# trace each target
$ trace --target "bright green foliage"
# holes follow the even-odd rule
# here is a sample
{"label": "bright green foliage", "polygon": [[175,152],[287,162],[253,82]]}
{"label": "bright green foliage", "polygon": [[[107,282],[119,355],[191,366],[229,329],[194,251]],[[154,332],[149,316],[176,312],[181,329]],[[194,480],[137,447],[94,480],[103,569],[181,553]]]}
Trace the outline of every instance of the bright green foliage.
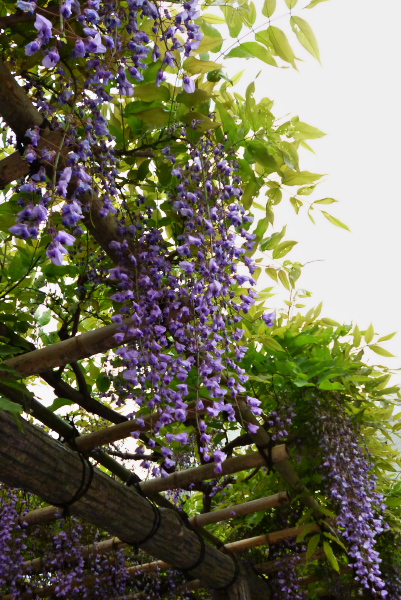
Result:
{"label": "bright green foliage", "polygon": [[[316,399],[340,401],[369,451],[380,490],[385,496],[388,507],[387,518],[395,530],[401,523],[401,484],[397,483],[401,460],[392,443],[401,430],[400,414],[392,412],[399,406],[398,388],[390,383],[391,372],[386,366],[371,366],[364,358],[365,349],[384,357],[393,356],[380,345],[395,334],[376,339],[372,324],[366,331],[320,316],[322,305],[303,314],[299,311],[310,294],[298,287],[303,265],[287,258],[298,242],[287,238],[286,228],[274,230],[275,207],[287,200],[297,214],[304,208],[313,222],[316,211],[336,227],[348,230],[348,226],[323,209],[337,201],[331,197],[309,201],[323,175],[302,170],[299,149],[310,149],[308,142],[326,134],[296,117],[278,124],[271,98],[258,98],[255,81],[244,90],[237,85],[242,73],[232,78],[224,71],[226,58],[260,59],[263,69],[281,66],[297,68],[297,53],[304,48],[316,59],[320,61],[318,43],[296,0],[264,0],[261,14],[269,20],[260,25],[254,2],[209,3],[199,19],[204,35],[200,48],[179,65],[196,80],[196,91],[191,95],[171,79],[157,86],[154,79],[160,64],[150,64],[143,81],[135,85],[134,97],[119,96],[102,107],[115,140],[115,150],[120,159],[119,193],[124,202],[121,211],[129,223],[131,216],[151,211],[152,226],[159,228],[174,251],[183,231],[184,219],[165,201],[178,182],[162,150],[168,145],[180,165],[188,161],[188,144],[175,131],[187,124],[187,138],[195,146],[204,132],[218,143],[224,143],[227,153],[237,157],[244,193],[240,200],[248,216],[254,217],[254,223],[246,227],[257,236],[254,250],[246,253],[256,261],[255,279],[268,276],[274,284],[261,290],[259,303],[251,307],[241,322],[249,349],[241,365],[249,376],[246,393],[259,399],[266,418],[285,404],[294,410],[295,419],[284,440],[289,446],[299,476],[329,516],[333,516],[331,504],[321,491],[322,478],[317,469],[325,459],[311,427],[316,419]],[[0,313],[1,317],[0,358],[6,359],[31,349],[31,344],[40,348],[108,324],[117,304],[110,297],[117,291],[110,279],[92,282],[87,278],[101,256],[105,271],[113,266],[87,231],[64,266],[52,265],[44,251],[51,238],[45,234],[40,240],[16,240],[9,232],[19,209],[8,185],[0,202]],[[284,484],[275,472],[268,477],[263,468],[255,473],[240,473],[232,480],[229,495],[220,489],[214,496],[190,491],[180,499],[189,514],[245,501],[282,491]],[[122,363],[114,356],[101,355],[81,362],[87,392],[98,398],[114,387],[106,367],[118,372]],[[265,532],[277,525],[274,516],[260,512],[209,528],[225,540]],[[326,533],[305,536],[308,559],[321,547],[335,572],[348,561],[341,540]],[[64,397],[57,397],[50,406],[51,411],[69,415],[82,433],[101,427],[103,423]],[[36,56],[26,57],[22,51],[33,25],[15,27],[13,54],[20,76],[28,69],[38,77],[43,76]],[[215,424],[223,433],[213,441],[217,449],[246,431],[243,423],[218,420]],[[273,327],[268,327],[261,318],[279,288],[286,298]],[[187,382],[191,391],[187,401],[198,399],[197,373],[194,367]],[[67,383],[78,387],[75,369],[69,364],[59,373]],[[71,66],[73,79],[82,87],[86,76],[78,61]],[[1,396],[0,409],[19,414],[23,407]],[[310,523],[311,513],[300,508],[298,521]],[[135,201],[139,194],[146,195],[146,202],[139,207]],[[1,157],[9,154],[4,133]],[[288,34],[281,27],[283,20],[290,23]],[[312,562],[304,572],[314,572],[317,564]],[[29,393],[23,384],[14,383],[22,393]],[[312,8],[325,0],[314,0],[306,8]],[[111,400],[102,400],[104,405],[116,408]],[[186,430],[184,425],[176,425],[175,433]],[[235,292],[239,298],[245,291],[238,286]],[[199,457],[194,443],[193,456]],[[1,15],[8,13],[3,4]],[[36,377],[26,383],[37,383]]]}

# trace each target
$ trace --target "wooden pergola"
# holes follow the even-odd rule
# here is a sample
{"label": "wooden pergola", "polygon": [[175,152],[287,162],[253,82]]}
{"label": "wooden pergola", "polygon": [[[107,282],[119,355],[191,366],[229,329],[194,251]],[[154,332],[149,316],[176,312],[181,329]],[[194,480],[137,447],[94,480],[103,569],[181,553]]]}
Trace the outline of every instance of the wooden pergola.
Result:
{"label": "wooden pergola", "polygon": [[[130,341],[128,336],[118,344],[115,338],[119,325],[111,325],[38,349],[4,324],[0,324],[0,334],[9,336],[15,345],[21,345],[22,353],[0,365],[1,376],[0,393],[22,405],[26,413],[63,437],[64,443],[57,441],[41,429],[21,418],[16,419],[8,413],[0,411],[0,482],[34,493],[51,506],[31,512],[23,518],[23,527],[49,522],[60,518],[66,505],[70,513],[110,533],[111,539],[87,548],[88,556],[93,552],[102,553],[129,545],[138,546],[155,558],[156,562],[129,568],[131,578],[140,572],[170,567],[183,570],[192,580],[190,587],[205,586],[215,591],[216,597],[243,600],[270,600],[271,592],[268,582],[261,574],[274,571],[275,565],[271,563],[254,565],[254,569],[239,563],[234,556],[235,552],[297,536],[304,531],[315,532],[324,526],[330,531],[330,524],[316,525],[317,521],[325,519],[325,515],[292,468],[285,445],[274,446],[270,437],[242,399],[236,406],[238,422],[259,425],[258,432],[250,434],[250,442],[258,449],[227,459],[222,466],[222,475],[263,466],[273,467],[282,477],[285,491],[274,496],[196,516],[185,521],[161,492],[168,490],[185,488],[189,484],[215,478],[215,463],[210,463],[142,482],[137,478],[133,487],[133,474],[100,447],[128,437],[134,429],[144,434],[152,428],[152,417],[140,426],[59,378],[54,369],[88,358]],[[203,528],[207,524],[230,518],[233,511],[239,515],[281,506],[289,502],[289,495],[296,496],[309,508],[315,521],[308,525],[223,544]],[[93,433],[76,436],[73,427],[44,406],[30,393],[26,393],[6,382],[18,378],[26,378],[37,374],[62,397],[107,420],[111,425]],[[0,59],[0,115],[19,138],[23,137],[27,129],[37,125],[42,126],[42,116]],[[118,238],[117,226],[112,216],[100,218],[98,198],[90,197],[90,212],[84,221],[91,234],[112,260],[118,261],[108,243]],[[29,173],[29,166],[18,151],[0,161],[0,188]],[[44,130],[38,152],[47,144],[60,148],[63,161],[62,136],[60,132]],[[41,556],[26,564],[27,570],[41,571]],[[112,477],[93,466],[94,461],[106,468]],[[54,589],[41,590],[43,597],[54,595]],[[188,418],[195,414],[195,406],[189,406]]]}

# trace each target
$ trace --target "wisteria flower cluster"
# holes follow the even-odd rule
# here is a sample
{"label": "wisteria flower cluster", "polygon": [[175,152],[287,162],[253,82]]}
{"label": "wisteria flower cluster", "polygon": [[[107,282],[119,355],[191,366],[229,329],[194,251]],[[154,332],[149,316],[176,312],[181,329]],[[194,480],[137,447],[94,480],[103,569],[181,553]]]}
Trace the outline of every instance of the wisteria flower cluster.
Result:
{"label": "wisteria flower cluster", "polygon": [[7,488],[0,483],[0,593],[7,587],[14,596],[24,579],[24,575],[21,568],[24,561],[23,553],[26,548],[26,535],[19,523],[19,517],[21,513],[21,499],[17,491]]}
{"label": "wisteria flower cluster", "polygon": [[375,549],[376,537],[384,531],[383,518],[379,511],[384,511],[383,497],[375,490],[376,480],[371,472],[372,466],[359,443],[360,439],[357,429],[352,423],[341,404],[330,397],[330,406],[323,404],[321,400],[316,400],[316,426],[325,459],[323,464],[324,484],[325,491],[331,499],[338,512],[337,525],[346,541],[348,554],[351,558],[356,580],[378,597],[386,598],[388,594],[381,574],[379,553]]}
{"label": "wisteria flower cluster", "polygon": [[[127,399],[133,399],[138,406],[157,411],[158,418],[154,426],[154,433],[173,422],[185,423],[189,406],[185,399],[190,393],[187,380],[191,371],[196,369],[198,379],[195,387],[201,447],[204,460],[210,460],[209,448],[212,437],[208,432],[204,414],[210,419],[219,418],[224,412],[230,422],[235,420],[235,401],[239,394],[244,394],[247,377],[240,363],[247,349],[240,341],[244,332],[239,326],[242,313],[247,313],[259,296],[251,287],[236,299],[235,286],[255,283],[252,274],[255,268],[245,252],[252,247],[254,236],[244,228],[251,220],[236,200],[242,193],[234,159],[228,157],[224,144],[214,145],[205,137],[196,147],[189,150],[190,158],[186,166],[175,166],[173,173],[178,181],[168,200],[171,207],[181,218],[184,225],[176,251],[172,256],[159,230],[147,225],[146,219],[125,227],[123,243],[113,242],[113,247],[121,256],[120,264],[109,273],[120,289],[111,298],[121,304],[120,314],[112,318],[118,323],[130,315],[130,324],[122,325],[117,341],[123,342],[127,337],[134,341],[116,351],[125,366],[121,391]],[[188,433],[167,433],[167,442],[189,443]],[[213,455],[218,474],[225,457],[224,452],[216,450]],[[261,413],[259,400],[247,396],[248,404],[256,415]],[[249,275],[238,273],[238,264],[242,261]],[[140,410],[134,416],[139,426],[143,424]],[[166,147],[164,154],[174,162],[174,157]],[[172,467],[170,457],[166,455],[165,459]]]}
{"label": "wisteria flower cluster", "polygon": [[[107,121],[102,111],[102,103],[114,100],[115,87],[120,95],[131,96],[135,93],[133,82],[143,82],[143,72],[151,63],[161,64],[156,79],[158,86],[166,79],[164,70],[168,65],[181,69],[173,53],[177,51],[186,57],[199,46],[202,36],[199,25],[194,22],[199,15],[195,0],[183,4],[182,10],[173,15],[151,2],[131,0],[126,4],[90,0],[82,6],[78,0],[65,1],[57,14],[42,9],[35,13],[36,3],[19,0],[18,7],[36,15],[34,26],[38,33],[37,38],[26,46],[25,51],[28,56],[43,52],[42,66],[53,70],[62,79],[63,85],[55,101],[50,102],[48,93],[39,79],[27,74],[27,84],[47,125],[63,134],[59,150],[49,146],[38,150],[41,133],[40,127],[29,129],[25,135],[25,158],[32,166],[33,174],[28,181],[16,188],[22,210],[18,213],[17,224],[10,228],[11,233],[24,239],[37,238],[47,225],[52,238],[46,253],[56,265],[62,265],[69,248],[83,231],[79,224],[89,212],[93,194],[98,194],[101,201],[101,216],[117,211],[113,203],[119,194],[114,180],[118,173],[114,149],[114,139],[110,134]],[[84,60],[87,78],[82,89],[69,77],[60,62],[61,54],[69,59]],[[62,225],[71,231],[51,227],[51,218],[54,210],[60,211],[61,200]],[[190,93],[195,90],[195,82],[185,74],[183,81],[183,88]],[[54,168],[57,176],[48,181],[44,165]],[[61,121],[57,112],[59,108],[67,105],[69,109]],[[143,28],[149,20],[153,23],[149,34]],[[75,30],[77,22],[84,37]],[[41,167],[35,167],[39,158],[42,163]]]}

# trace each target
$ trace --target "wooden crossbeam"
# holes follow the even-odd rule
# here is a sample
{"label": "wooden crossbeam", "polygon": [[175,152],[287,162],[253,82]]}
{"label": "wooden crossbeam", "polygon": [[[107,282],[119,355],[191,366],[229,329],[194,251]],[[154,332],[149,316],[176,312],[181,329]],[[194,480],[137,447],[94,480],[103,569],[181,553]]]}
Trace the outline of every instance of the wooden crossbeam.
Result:
{"label": "wooden crossbeam", "polygon": [[[197,562],[203,548],[197,535],[188,529],[176,513],[168,509],[160,509],[160,523],[150,540],[140,543],[155,527],[155,509],[149,502],[134,490],[117,482],[102,472],[94,469],[93,479],[86,493],[70,507],[71,512],[128,543],[138,543],[148,553],[180,569],[188,569]],[[32,492],[51,504],[63,505],[74,496],[82,484],[82,463],[78,455],[47,435],[44,431],[18,418],[19,424],[10,413],[0,412],[0,480],[10,486]],[[200,579],[207,587],[222,588],[229,586],[236,571],[236,566],[232,558],[205,543],[203,562],[191,570],[191,575]],[[249,580],[252,600],[269,600],[271,595],[268,585],[256,575],[240,566],[240,579],[245,578]]]}

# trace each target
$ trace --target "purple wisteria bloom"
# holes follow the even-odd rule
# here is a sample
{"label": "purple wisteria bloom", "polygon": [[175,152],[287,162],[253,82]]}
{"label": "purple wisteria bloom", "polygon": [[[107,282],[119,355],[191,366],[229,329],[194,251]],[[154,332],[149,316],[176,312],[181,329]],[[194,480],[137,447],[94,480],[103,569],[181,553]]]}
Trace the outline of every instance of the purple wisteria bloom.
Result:
{"label": "purple wisteria bloom", "polygon": [[66,245],[71,246],[73,245],[75,241],[75,237],[68,233],[64,231],[59,231],[54,238],[57,241],[61,244],[65,244]]}
{"label": "purple wisteria bloom", "polygon": [[50,69],[55,67],[58,63],[60,61],[60,57],[58,51],[56,47],[52,47],[50,51],[46,54],[42,61],[42,65],[45,67],[50,68]]}
{"label": "purple wisteria bloom", "polygon": [[33,15],[36,8],[36,2],[32,1],[17,0],[17,7],[25,12],[27,12]]}
{"label": "purple wisteria bloom", "polygon": [[183,83],[184,89],[187,93],[193,93],[195,90],[195,83],[189,76],[185,75],[183,79]]}
{"label": "purple wisteria bloom", "polygon": [[86,49],[88,52],[95,53],[105,53],[107,49],[106,48],[102,42],[101,36],[99,32],[94,36],[88,36],[85,41],[86,43]]}
{"label": "purple wisteria bloom", "polygon": [[43,39],[47,43],[52,36],[53,38],[52,31],[52,23],[46,18],[42,14],[37,14],[36,19],[34,24],[35,28],[39,31],[38,38]]}
{"label": "purple wisteria bloom", "polygon": [[46,252],[47,256],[52,260],[53,264],[59,266],[63,266],[63,255],[68,253],[66,249],[57,241],[53,241],[49,246]]}
{"label": "purple wisteria bloom", "polygon": [[31,56],[35,54],[41,47],[41,40],[38,39],[31,42],[25,46],[25,53],[27,56]]}
{"label": "purple wisteria bloom", "polygon": [[169,443],[173,441],[176,441],[184,445],[188,445],[189,443],[188,433],[186,432],[182,432],[184,433],[176,434],[172,434],[166,433],[166,438]]}
{"label": "purple wisteria bloom", "polygon": [[275,323],[276,317],[276,313],[274,312],[270,312],[272,313],[266,313],[262,315],[262,318],[265,322],[268,327],[273,327]]}
{"label": "purple wisteria bloom", "polygon": [[82,219],[82,211],[80,205],[75,201],[70,203],[63,206],[62,212],[63,216],[62,223],[66,226],[72,227],[76,225],[79,220]]}

